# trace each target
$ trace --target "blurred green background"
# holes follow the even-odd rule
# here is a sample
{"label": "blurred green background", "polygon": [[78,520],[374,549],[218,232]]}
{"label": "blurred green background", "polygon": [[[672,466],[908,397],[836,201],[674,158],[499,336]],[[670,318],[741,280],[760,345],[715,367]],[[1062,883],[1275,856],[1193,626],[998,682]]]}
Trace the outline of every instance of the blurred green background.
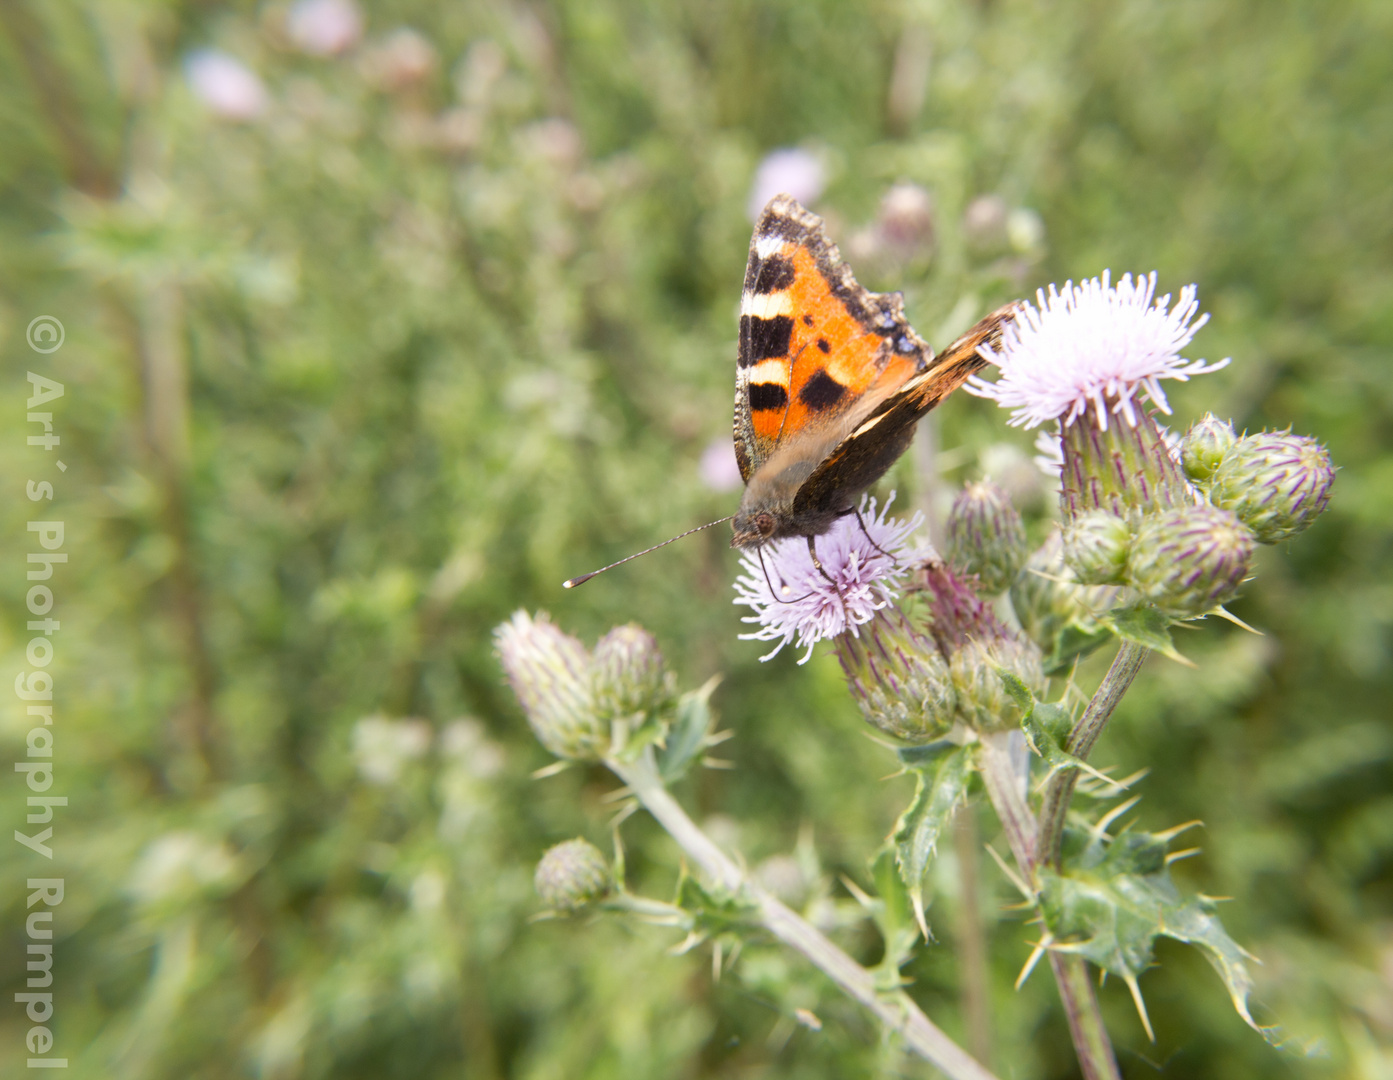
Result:
{"label": "blurred green background", "polygon": [[[994,304],[1064,278],[1158,269],[1162,292],[1196,281],[1209,321],[1193,354],[1235,362],[1172,395],[1179,427],[1207,411],[1322,438],[1341,470],[1330,512],[1296,543],[1261,551],[1258,577],[1233,609],[1265,636],[1207,623],[1181,641],[1196,670],[1153,659],[1094,757],[1124,774],[1147,767],[1138,818],[1147,829],[1203,818],[1202,855],[1175,867],[1188,889],[1226,897],[1225,924],[1256,955],[1258,1018],[1285,1026],[1288,1047],[1274,1051],[1242,1024],[1201,957],[1175,945],[1141,981],[1158,1034],[1149,1044],[1120,983],[1101,992],[1126,1076],[1393,1077],[1393,452],[1393,6],[1378,0],[1128,0],[1106,3],[639,0],[255,3],[212,0],[2,0],[0,10],[0,337],[4,360],[5,670],[24,670],[26,520],[62,518],[70,560],[55,573],[56,660],[54,860],[6,844],[1,898],[6,1002],[24,989],[26,876],[66,878],[55,922],[55,1048],[76,1078],[929,1076],[794,957],[758,946],[715,982],[708,952],[670,956],[671,933],[612,921],[535,922],[531,870],[546,846],[581,833],[607,849],[612,781],[597,770],[532,781],[546,761],[500,678],[490,630],[518,607],[541,608],[586,640],[631,619],[653,630],[686,688],[724,674],[716,696],[734,769],[687,779],[677,794],[726,843],[786,878],[802,836],[802,899],[839,912],[910,791],[866,733],[830,656],[760,662],[730,602],[736,559],[717,528],[566,594],[559,581],[735,508],[739,492],[725,487],[738,297],[761,161],[822,213],[864,285],[904,290],[911,320],[937,346]],[[990,936],[993,1064],[1004,1078],[1076,1076],[1057,996],[1044,971],[1011,989],[1033,939],[1004,877],[983,859],[980,913]],[[937,414],[938,457],[908,455],[883,487],[924,504],[984,471],[1009,479],[1038,539],[1050,513],[1023,434],[989,403],[958,395]],[[933,943],[910,968],[915,998],[960,1039],[960,866],[946,850],[934,878]],[[623,830],[634,887],[666,897],[680,866],[674,846],[641,816]],[[25,444],[26,369],[63,381],[52,453]],[[0,1072],[23,1070],[23,1006],[0,1009]],[[66,344],[48,357],[29,350],[25,327],[41,313],[62,320]],[[22,760],[29,721],[17,700],[2,715],[6,757]],[[867,963],[880,953],[864,922],[838,938]],[[27,830],[21,777],[5,781],[6,819]],[[26,478],[55,482],[52,507],[20,497]],[[820,1034],[791,1023],[797,1007],[823,1018]]]}

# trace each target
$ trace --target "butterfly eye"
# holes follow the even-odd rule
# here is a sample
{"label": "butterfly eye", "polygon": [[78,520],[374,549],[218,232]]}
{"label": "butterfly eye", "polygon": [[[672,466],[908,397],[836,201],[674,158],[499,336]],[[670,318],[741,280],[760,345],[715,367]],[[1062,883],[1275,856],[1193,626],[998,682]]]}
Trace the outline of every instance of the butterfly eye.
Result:
{"label": "butterfly eye", "polygon": [[755,517],[754,524],[761,536],[769,536],[774,530],[775,524],[772,516],[766,513],[761,513]]}

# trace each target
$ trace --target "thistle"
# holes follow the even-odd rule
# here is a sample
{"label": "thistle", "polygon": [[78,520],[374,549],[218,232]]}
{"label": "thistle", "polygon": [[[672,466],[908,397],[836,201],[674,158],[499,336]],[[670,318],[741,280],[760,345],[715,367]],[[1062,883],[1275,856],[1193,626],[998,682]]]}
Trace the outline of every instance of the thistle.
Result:
{"label": "thistle", "polygon": [[1253,536],[1233,512],[1215,507],[1199,506],[1161,513],[1144,521],[1133,544],[1129,574],[1132,583],[1144,597],[1165,614],[1180,618],[1202,615],[1231,598],[1247,576],[1254,545]]}
{"label": "thistle", "polygon": [[837,637],[837,653],[851,691],[866,720],[880,731],[910,743],[923,743],[946,734],[954,723],[957,698],[949,668],[932,639],[918,632],[897,608],[879,611],[863,633],[855,637],[845,634]]}
{"label": "thistle", "polygon": [[1023,523],[1005,491],[989,480],[968,483],[955,500],[947,521],[948,535],[947,553],[951,563],[966,573],[976,576],[984,594],[995,595],[1008,589],[1024,565],[1028,553]]}
{"label": "thistle", "polygon": [[597,848],[581,837],[554,845],[543,856],[536,869],[534,883],[537,893],[550,910],[563,913],[574,913],[605,897],[613,887],[613,880],[608,863]]}
{"label": "thistle", "polygon": [[554,626],[544,612],[534,619],[522,610],[495,630],[495,645],[501,664],[536,736],[550,752],[563,759],[597,760],[609,743],[609,727],[598,717],[591,687],[590,655],[582,643]]}
{"label": "thistle", "polygon": [[1312,438],[1281,432],[1265,432],[1243,438],[1233,445],[1214,472],[1209,494],[1214,505],[1233,511],[1263,544],[1275,544],[1301,533],[1326,509],[1335,475],[1328,451]]}

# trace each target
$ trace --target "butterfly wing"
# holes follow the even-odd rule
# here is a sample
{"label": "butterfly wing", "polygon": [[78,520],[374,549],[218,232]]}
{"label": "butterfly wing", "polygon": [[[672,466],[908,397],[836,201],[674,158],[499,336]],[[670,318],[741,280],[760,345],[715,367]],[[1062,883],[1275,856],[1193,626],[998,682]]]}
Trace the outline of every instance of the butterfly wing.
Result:
{"label": "butterfly wing", "polygon": [[998,346],[1004,326],[1015,315],[1014,303],[992,312],[930,362],[925,370],[911,377],[880,401],[874,403],[862,414],[849,417],[848,431],[798,488],[793,505],[794,515],[800,518],[838,511],[883,475],[911,443],[918,419],[985,365],[979,351],[981,345]]}
{"label": "butterfly wing", "polygon": [[901,294],[872,294],[860,286],[827,236],[822,221],[788,195],[778,195],[765,207],[752,238],[741,305],[734,425],[735,453],[745,482],[780,447],[794,440],[815,443],[836,442],[839,431],[869,400],[883,403],[913,378],[927,371],[934,353],[905,320]]}

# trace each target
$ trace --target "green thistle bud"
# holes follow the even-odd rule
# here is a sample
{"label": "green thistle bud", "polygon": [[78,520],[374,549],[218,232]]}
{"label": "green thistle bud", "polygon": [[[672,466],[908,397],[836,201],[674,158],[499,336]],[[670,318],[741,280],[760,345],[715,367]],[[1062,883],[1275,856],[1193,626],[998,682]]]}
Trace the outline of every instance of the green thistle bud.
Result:
{"label": "green thistle bud", "polygon": [[1081,415],[1064,427],[1062,438],[1061,505],[1068,520],[1092,510],[1105,510],[1129,520],[1141,512],[1190,504],[1189,488],[1153,417],[1145,409],[1137,408],[1134,425],[1118,415],[1103,432],[1088,414]]}
{"label": "green thistle bud", "polygon": [[1211,478],[1235,443],[1236,437],[1233,428],[1228,422],[1220,420],[1210,413],[1190,428],[1181,442],[1181,460],[1184,471],[1193,481],[1202,482]]}
{"label": "green thistle bud", "polygon": [[1266,432],[1240,439],[1215,473],[1210,495],[1213,504],[1235,512],[1261,543],[1274,545],[1303,531],[1324,511],[1329,501],[1335,473],[1327,450],[1311,437]]}
{"label": "green thistle bud", "polygon": [[672,702],[674,694],[673,679],[665,670],[663,658],[652,635],[634,623],[614,628],[599,640],[594,651],[592,685],[596,711],[602,722],[635,717],[642,719],[662,711]]}
{"label": "green thistle bud", "polygon": [[524,611],[518,611],[511,620],[495,629],[495,647],[502,666],[536,736],[550,752],[565,759],[594,760],[608,747],[609,728],[597,715],[591,692],[590,655],[581,643],[552,624],[544,612],[534,620]]}
{"label": "green thistle bud", "polygon": [[957,696],[958,718],[977,730],[996,730],[1020,723],[1020,710],[1006,690],[1000,674],[1004,671],[1017,677],[1036,693],[1044,692],[1044,681],[1040,653],[1033,643],[1021,638],[999,621],[968,583],[956,577],[947,565],[932,559],[921,565],[914,576],[914,588],[925,595],[930,607],[930,631],[941,654],[947,658],[951,682]]}
{"label": "green thistle bud", "polygon": [[1030,558],[1010,592],[1012,606],[1025,632],[1043,652],[1046,671],[1052,674],[1067,668],[1077,656],[1086,654],[1110,637],[1098,617],[1114,605],[1119,590],[1108,586],[1084,586],[1073,583],[1064,561],[1061,535],[1056,531]]}
{"label": "green thistle bud", "polygon": [[954,503],[948,519],[948,554],[950,562],[965,573],[976,575],[984,594],[995,595],[1007,589],[1023,567],[1028,553],[1022,520],[1005,491],[989,480],[967,484]]}
{"label": "green thistle bud", "polygon": [[1235,514],[1227,510],[1209,506],[1198,506],[1164,512],[1145,519],[1134,540],[1129,568],[1130,580],[1143,596],[1165,614],[1182,618],[1204,614],[1231,597],[1246,577],[1254,547],[1253,536]]}
{"label": "green thistle bud", "polygon": [[1081,514],[1067,523],[1063,531],[1063,548],[1064,560],[1080,583],[1091,585],[1119,584],[1124,578],[1132,533],[1126,521],[1107,511],[1098,510]]}
{"label": "green thistle bud", "polygon": [[605,897],[614,885],[608,863],[600,851],[586,840],[578,838],[557,844],[548,850],[539,862],[534,877],[535,890],[550,910],[568,913],[576,912]]}
{"label": "green thistle bud", "polygon": [[910,743],[927,742],[946,733],[954,725],[956,697],[948,667],[932,640],[916,632],[897,609],[883,609],[854,636],[844,633],[836,638],[837,653],[854,697],[866,720],[880,731]]}

